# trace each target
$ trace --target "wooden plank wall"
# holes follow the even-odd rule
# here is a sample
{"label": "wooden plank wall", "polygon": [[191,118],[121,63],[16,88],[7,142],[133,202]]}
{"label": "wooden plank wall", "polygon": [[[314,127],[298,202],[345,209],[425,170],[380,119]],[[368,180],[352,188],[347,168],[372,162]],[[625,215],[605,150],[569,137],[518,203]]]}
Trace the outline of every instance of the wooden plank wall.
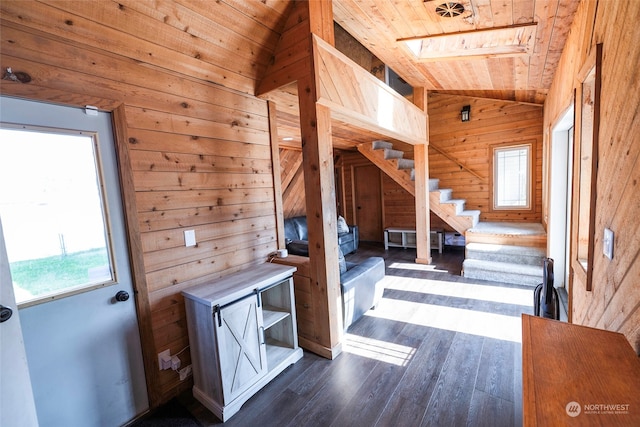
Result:
{"label": "wooden plank wall", "polygon": [[[541,106],[508,101],[432,93],[428,97],[429,113],[429,156],[430,178],[439,178],[441,188],[452,188],[454,199],[466,199],[466,209],[477,209],[481,211],[481,221],[542,222],[542,136],[543,110]],[[535,190],[533,211],[526,212],[501,211],[491,212],[490,167],[491,145],[499,143],[519,143],[533,141],[535,149]],[[461,123],[460,112],[464,105],[471,105],[471,121]],[[436,146],[458,162],[458,164],[436,150]],[[460,167],[460,164],[479,175],[481,179]]]}
{"label": "wooden plank wall", "polygon": [[[542,134],[543,110],[541,106],[508,101],[431,93],[428,99],[429,111],[429,158],[430,178],[440,178],[440,188],[453,188],[453,198],[467,200],[467,209],[481,209],[481,221],[542,222]],[[491,145],[505,142],[533,142],[535,146],[535,186],[534,209],[530,212],[491,212],[489,208],[490,199],[489,160]],[[383,173],[383,227],[398,227],[415,228],[415,202],[413,196]],[[352,209],[353,198],[350,171],[350,166],[369,162],[358,153],[348,153],[344,155],[344,168],[347,216]],[[431,213],[431,228],[454,230],[436,215]],[[471,122],[461,123],[460,112],[463,105],[471,105]],[[404,151],[406,158],[413,158],[412,145],[398,144],[394,148]],[[480,175],[482,179],[463,169],[448,157],[456,159],[467,168]],[[439,147],[447,156],[432,147]]]}
{"label": "wooden plank wall", "polygon": [[[382,185],[383,228],[393,227],[416,228],[415,201],[414,197],[393,180],[387,174],[381,173]],[[370,161],[361,154],[356,152],[348,152],[344,151],[341,156],[342,160],[340,170],[343,177],[343,186],[345,206],[345,218],[349,224],[355,224],[354,211],[354,206],[353,167],[361,166],[374,165]]]}
{"label": "wooden plank wall", "polygon": [[285,219],[297,216],[306,216],[305,188],[304,187],[304,174],[302,166],[302,152],[298,150],[280,148],[281,175],[282,185],[283,211],[283,216]]}
{"label": "wooden plank wall", "polygon": [[[595,239],[595,257],[593,265],[593,290],[588,293],[581,275],[575,274],[570,292],[573,322],[620,332],[624,334],[636,351],[640,354],[640,231],[637,219],[640,215],[640,146],[638,139],[640,133],[638,76],[637,65],[640,61],[640,29],[637,24],[640,17],[640,2],[607,2],[586,0],[581,2],[546,102],[544,127],[549,130],[573,101],[574,79],[595,43],[603,43],[601,106],[597,187]],[[604,227],[615,232],[614,247],[614,259],[610,260],[602,255],[602,239]]]}
{"label": "wooden plank wall", "polygon": [[[1,67],[29,73],[33,81],[27,85],[1,80],[2,94],[77,106],[94,105],[109,112],[122,104],[127,128],[117,130],[127,137],[130,162],[119,164],[133,175],[134,211],[127,212],[128,221],[137,223],[141,234],[133,237],[143,250],[143,265],[136,265],[145,283],[137,283],[140,322],[152,328],[143,344],[152,407],[191,386],[191,381],[181,382],[174,371],[159,372],[153,361],[157,353],[168,348],[174,354],[189,344],[181,289],[264,261],[267,254],[276,249],[275,211],[266,101],[251,96],[278,40],[278,34],[262,23],[274,26],[286,16],[286,2],[253,2],[249,4],[233,0],[207,3],[185,1],[172,5],[128,0],[116,2],[1,2]],[[198,246],[185,248],[183,230],[195,229]],[[181,354],[182,364],[189,364],[189,351]]]}

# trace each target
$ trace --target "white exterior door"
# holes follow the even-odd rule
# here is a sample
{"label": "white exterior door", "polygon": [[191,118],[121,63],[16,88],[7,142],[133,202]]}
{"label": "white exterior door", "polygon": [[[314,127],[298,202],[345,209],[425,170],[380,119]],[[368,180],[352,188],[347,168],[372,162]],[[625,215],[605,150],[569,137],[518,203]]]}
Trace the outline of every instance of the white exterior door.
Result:
{"label": "white exterior door", "polygon": [[[0,215],[3,219],[4,234],[18,307],[39,426],[118,426],[128,422],[148,409],[148,401],[123,215],[110,114],[89,115],[79,109],[0,97],[0,132],[11,131],[11,139],[4,132],[0,142],[0,180]],[[24,147],[39,135],[67,138],[70,142],[45,141],[25,151]],[[50,169],[54,177],[46,178],[44,169]]]}
{"label": "white exterior door", "polygon": [[0,303],[2,311],[0,315],[0,426],[38,426],[30,378],[28,369],[19,316],[15,301],[8,261],[4,244],[2,224],[0,219]]}

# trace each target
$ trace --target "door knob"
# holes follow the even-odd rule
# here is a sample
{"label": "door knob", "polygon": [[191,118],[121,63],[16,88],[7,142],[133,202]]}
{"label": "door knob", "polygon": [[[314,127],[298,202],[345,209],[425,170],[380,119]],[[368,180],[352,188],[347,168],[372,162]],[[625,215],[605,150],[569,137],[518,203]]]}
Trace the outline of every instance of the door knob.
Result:
{"label": "door knob", "polygon": [[4,322],[10,319],[12,315],[12,310],[11,308],[0,305],[0,323]]}
{"label": "door knob", "polygon": [[121,302],[127,301],[129,299],[129,295],[128,292],[121,290],[116,293],[115,298],[116,301]]}

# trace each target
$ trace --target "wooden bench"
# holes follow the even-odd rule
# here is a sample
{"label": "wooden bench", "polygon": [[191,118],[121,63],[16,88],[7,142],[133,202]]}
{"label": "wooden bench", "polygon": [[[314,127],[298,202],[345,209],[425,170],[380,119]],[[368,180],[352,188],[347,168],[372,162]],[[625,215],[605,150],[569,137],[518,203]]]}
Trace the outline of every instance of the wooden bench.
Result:
{"label": "wooden bench", "polygon": [[[398,228],[386,228],[384,231],[384,240],[385,250],[391,247],[416,248],[416,229]],[[431,249],[437,249],[440,254],[442,254],[444,242],[444,234],[443,230],[435,229],[430,231],[430,239]]]}

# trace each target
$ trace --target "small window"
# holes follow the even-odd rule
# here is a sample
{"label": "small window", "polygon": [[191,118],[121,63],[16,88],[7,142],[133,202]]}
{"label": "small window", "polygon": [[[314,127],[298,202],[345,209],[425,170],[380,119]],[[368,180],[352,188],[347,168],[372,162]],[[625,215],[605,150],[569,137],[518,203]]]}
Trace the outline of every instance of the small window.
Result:
{"label": "small window", "polygon": [[493,154],[492,158],[493,166],[493,209],[498,210],[527,210],[531,209],[531,188],[532,178],[531,155],[532,147],[530,143],[525,145],[509,146],[501,146],[493,148]]}
{"label": "small window", "polygon": [[17,303],[24,306],[70,295],[113,283],[115,274],[112,258],[97,147],[96,135],[91,133],[20,127],[0,129],[0,211],[5,233],[5,240]]}

